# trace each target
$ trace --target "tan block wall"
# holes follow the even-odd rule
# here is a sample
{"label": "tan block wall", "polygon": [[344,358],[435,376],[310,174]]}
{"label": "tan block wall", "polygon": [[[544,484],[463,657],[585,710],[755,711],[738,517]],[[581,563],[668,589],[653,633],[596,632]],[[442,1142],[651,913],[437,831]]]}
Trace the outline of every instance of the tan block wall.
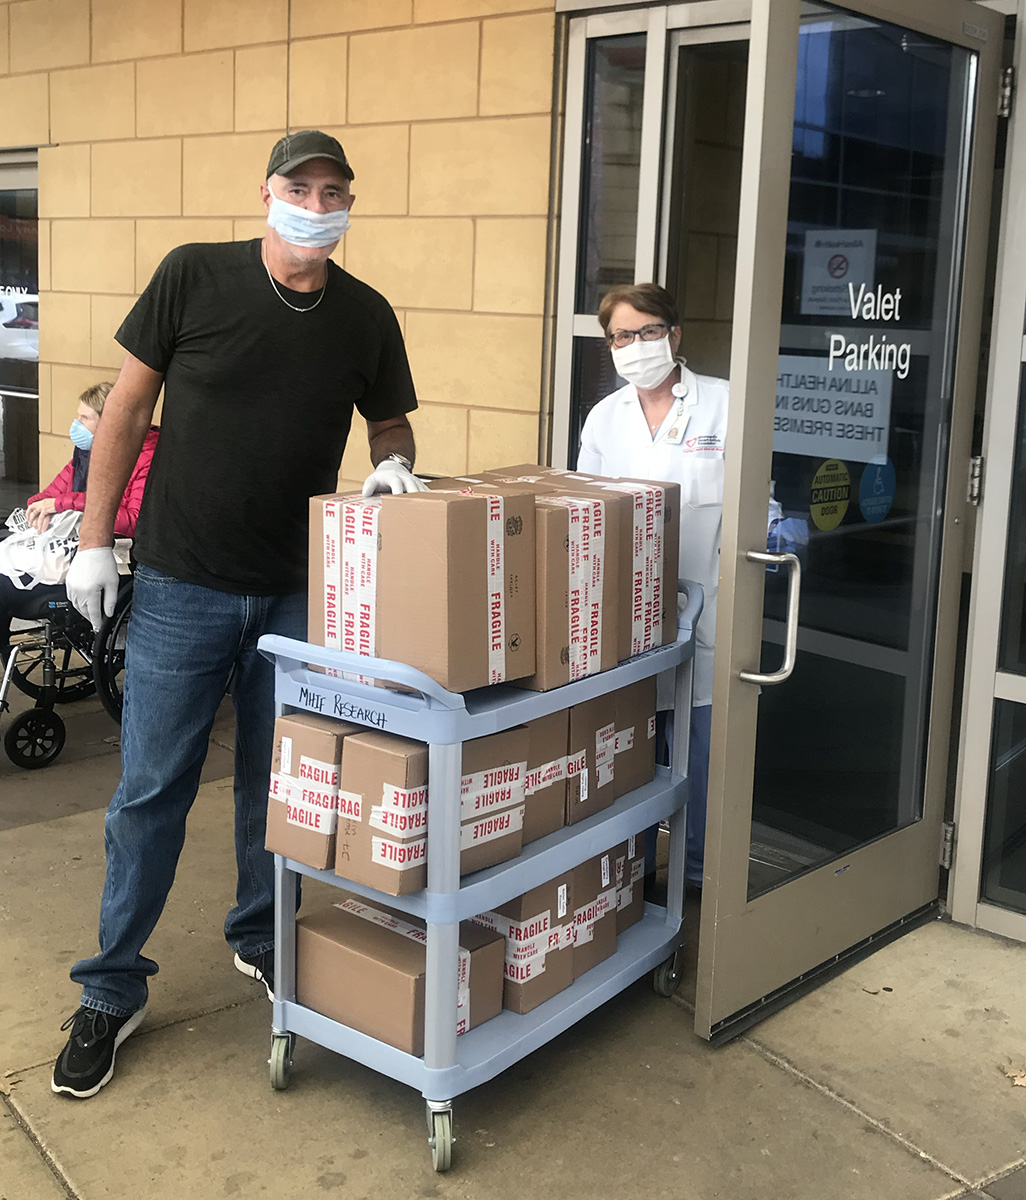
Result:
{"label": "tan block wall", "polygon": [[[270,146],[287,129],[326,127],[344,143],[356,173],[353,227],[335,255],[340,264],[383,292],[396,309],[407,343],[422,408],[412,417],[423,471],[448,475],[538,456],[549,183],[555,0],[239,0],[0,0],[0,147],[40,145],[40,465],[46,479],[67,459],[66,430],[80,390],[111,375],[123,356],[112,335],[165,252],[183,242],[260,236],[265,227],[258,193]],[[370,467],[363,425],[356,421],[339,477],[357,483]]]}

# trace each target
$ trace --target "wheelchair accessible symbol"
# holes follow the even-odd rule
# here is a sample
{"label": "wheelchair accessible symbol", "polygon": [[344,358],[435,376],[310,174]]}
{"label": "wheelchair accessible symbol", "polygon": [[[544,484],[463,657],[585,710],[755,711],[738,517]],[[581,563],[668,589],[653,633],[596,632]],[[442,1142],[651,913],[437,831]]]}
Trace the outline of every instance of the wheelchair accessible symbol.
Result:
{"label": "wheelchair accessible symbol", "polygon": [[896,490],[896,471],[894,465],[888,457],[880,455],[871,459],[864,469],[861,479],[859,493],[859,503],[862,516],[867,523],[878,523],[888,515],[892,507]]}

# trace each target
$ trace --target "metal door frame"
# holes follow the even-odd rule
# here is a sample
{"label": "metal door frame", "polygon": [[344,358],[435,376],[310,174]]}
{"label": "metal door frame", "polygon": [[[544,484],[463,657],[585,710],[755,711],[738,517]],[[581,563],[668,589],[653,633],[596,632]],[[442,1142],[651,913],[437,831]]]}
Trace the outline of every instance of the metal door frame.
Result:
{"label": "metal door frame", "polygon": [[575,465],[575,448],[569,445],[574,338],[602,336],[597,315],[575,313],[582,169],[584,150],[585,88],[588,42],[596,38],[643,32],[647,34],[634,282],[652,281],[660,261],[662,186],[668,34],[674,30],[695,30],[695,41],[708,40],[708,27],[728,27],[750,20],[752,0],[695,0],[691,3],[674,3],[651,8],[602,13],[571,19],[569,28],[564,126],[560,234],[557,267],[554,363],[554,395],[550,462],[559,467]]}
{"label": "metal door frame", "polygon": [[[780,333],[779,313],[759,312],[758,297],[781,294],[789,191],[795,76],[801,0],[754,0],[734,317],[727,469],[724,511],[709,794],[705,876],[716,883],[703,902],[695,1031],[709,1038],[755,1001],[804,979],[936,900],[960,591],[965,508],[965,467],[969,453],[983,296],[996,103],[991,113],[988,97],[997,93],[1002,20],[986,11],[969,23],[964,6],[927,0],[854,0],[841,6],[845,11],[916,29],[977,52],[977,101],[971,154],[959,312],[926,759],[923,818],[748,901],[747,892],[758,690],[740,680],[738,671],[758,669],[761,654],[763,592],[762,567],[747,560],[748,551],[765,549],[765,516],[772,457],[772,410],[746,403],[750,380],[775,377]],[[774,935],[787,928],[787,942]]]}
{"label": "metal door frame", "polygon": [[[1026,339],[1023,334],[1026,309],[1026,230],[1019,216],[1019,200],[1026,185],[1026,118],[1020,97],[1016,97],[1009,121],[994,315],[984,427],[985,488],[978,513],[971,602],[955,816],[956,832],[954,867],[949,880],[948,903],[952,919],[1026,942],[1026,915],[980,900],[985,825],[990,783],[994,702],[999,698],[1026,704],[1026,677],[998,669],[1009,522],[1019,410],[1026,404],[1026,389],[1021,389],[1020,376],[1026,357]],[[1026,0],[1020,0],[1014,62],[1019,70],[1026,42]]]}

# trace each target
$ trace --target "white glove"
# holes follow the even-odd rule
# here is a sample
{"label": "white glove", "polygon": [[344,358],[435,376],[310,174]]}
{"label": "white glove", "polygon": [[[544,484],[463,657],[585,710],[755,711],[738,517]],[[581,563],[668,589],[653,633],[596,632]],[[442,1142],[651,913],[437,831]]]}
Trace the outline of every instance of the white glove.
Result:
{"label": "white glove", "polygon": [[367,478],[363,486],[362,493],[365,498],[380,492],[390,492],[394,494],[409,493],[428,490],[426,484],[415,476],[401,463],[394,459],[384,459]]}
{"label": "white glove", "polygon": [[76,610],[89,621],[95,631],[99,632],[103,616],[113,616],[118,592],[119,576],[116,559],[112,548],[100,547],[77,551],[69,569],[65,582],[68,598]]}

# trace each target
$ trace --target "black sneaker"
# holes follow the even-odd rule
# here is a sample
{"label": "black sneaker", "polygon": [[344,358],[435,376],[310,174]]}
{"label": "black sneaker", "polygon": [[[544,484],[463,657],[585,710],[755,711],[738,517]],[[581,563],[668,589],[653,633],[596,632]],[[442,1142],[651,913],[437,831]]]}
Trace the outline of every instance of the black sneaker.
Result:
{"label": "black sneaker", "polygon": [[237,970],[258,981],[263,982],[266,989],[268,999],[273,1001],[274,971],[274,953],[273,949],[254,956],[244,956],[236,952],[234,959],[234,964]]}
{"label": "black sneaker", "polygon": [[69,1040],[56,1062],[50,1087],[54,1093],[62,1093],[81,1099],[92,1097],[112,1079],[117,1049],[141,1023],[146,1011],[145,1007],[125,1016],[115,1016],[82,1006],[61,1026],[62,1030],[70,1030]]}

